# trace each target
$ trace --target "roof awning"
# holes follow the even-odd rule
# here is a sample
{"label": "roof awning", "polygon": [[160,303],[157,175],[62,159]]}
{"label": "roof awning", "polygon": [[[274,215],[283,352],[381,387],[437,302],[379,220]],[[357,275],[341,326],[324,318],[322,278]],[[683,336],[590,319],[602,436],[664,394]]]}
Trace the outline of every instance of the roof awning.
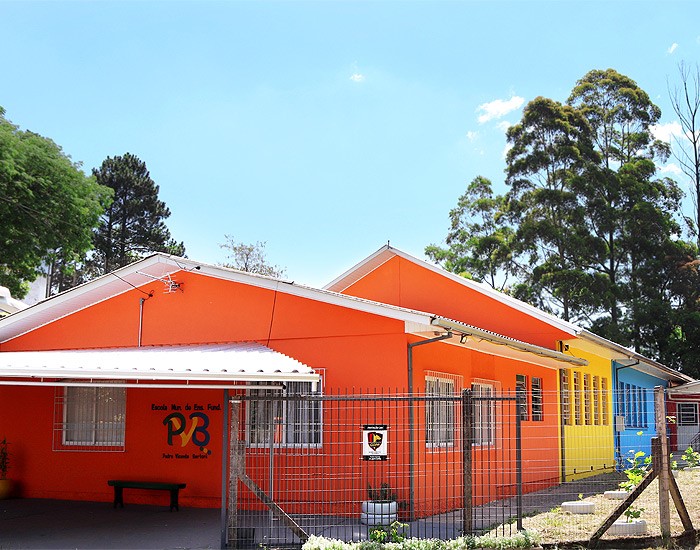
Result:
{"label": "roof awning", "polygon": [[221,345],[163,346],[75,350],[0,352],[0,385],[49,385],[53,386],[110,385],[149,387],[186,387],[199,388],[208,387],[206,383],[216,383],[212,387],[229,388],[236,384],[301,382],[317,383],[320,377],[312,368],[288,356],[256,343],[234,343]]}

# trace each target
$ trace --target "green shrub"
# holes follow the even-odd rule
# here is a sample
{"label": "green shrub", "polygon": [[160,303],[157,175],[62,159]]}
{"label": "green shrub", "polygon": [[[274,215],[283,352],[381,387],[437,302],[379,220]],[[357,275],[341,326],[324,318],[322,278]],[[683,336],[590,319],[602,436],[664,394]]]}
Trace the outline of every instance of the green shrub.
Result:
{"label": "green shrub", "polygon": [[509,537],[480,536],[482,537],[465,536],[450,540],[430,539],[419,539],[413,538],[396,541],[387,541],[383,543],[376,540],[357,542],[345,542],[335,539],[314,536],[310,536],[307,542],[302,546],[302,550],[456,550],[493,549],[499,550],[512,549],[523,549],[532,548],[539,545],[539,537],[534,533],[523,531]]}
{"label": "green shrub", "polygon": [[686,462],[689,467],[695,467],[700,465],[700,452],[694,451],[691,445],[683,452],[682,459]]}

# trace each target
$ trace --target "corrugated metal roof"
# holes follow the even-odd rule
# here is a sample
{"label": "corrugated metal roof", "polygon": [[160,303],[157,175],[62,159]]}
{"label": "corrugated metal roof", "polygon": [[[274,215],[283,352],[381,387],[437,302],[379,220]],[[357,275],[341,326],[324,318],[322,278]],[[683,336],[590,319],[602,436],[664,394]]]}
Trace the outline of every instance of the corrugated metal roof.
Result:
{"label": "corrugated metal roof", "polygon": [[312,368],[290,357],[259,344],[247,342],[215,345],[173,346],[148,346],[136,348],[120,348],[73,350],[11,352],[0,353],[0,378],[111,380],[117,379],[143,381],[194,381],[255,382],[318,381],[319,377]]}

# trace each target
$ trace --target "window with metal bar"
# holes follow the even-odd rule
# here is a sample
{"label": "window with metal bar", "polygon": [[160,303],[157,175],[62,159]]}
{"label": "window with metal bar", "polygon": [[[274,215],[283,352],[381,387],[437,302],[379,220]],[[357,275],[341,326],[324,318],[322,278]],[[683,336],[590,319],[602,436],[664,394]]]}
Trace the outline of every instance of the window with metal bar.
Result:
{"label": "window with metal bar", "polygon": [[566,425],[571,425],[570,397],[569,376],[569,370],[563,369],[560,374],[561,407],[562,422]]}
{"label": "window with metal bar", "polygon": [[54,437],[54,450],[124,450],[125,440],[126,388],[113,386],[75,387],[57,388],[54,405],[55,411],[54,416],[56,420],[54,430],[58,437]]}
{"label": "window with metal bar", "polygon": [[576,425],[582,425],[582,415],[581,390],[580,373],[577,371],[573,371],[573,381],[574,403],[574,417]]}
{"label": "window with metal bar", "polygon": [[678,425],[683,426],[696,426],[698,423],[698,411],[697,404],[693,403],[678,403],[677,407]]}
{"label": "window with metal bar", "polygon": [[531,393],[532,415],[532,421],[543,421],[543,402],[542,379],[538,377],[533,377],[531,383]]}
{"label": "window with metal bar", "polygon": [[596,425],[600,425],[600,377],[596,375],[592,376],[593,384],[593,423]]}
{"label": "window with metal bar", "polygon": [[443,399],[430,399],[426,401],[426,418],[425,433],[426,445],[432,447],[450,446],[454,444],[455,434],[455,404],[454,397],[456,393],[455,380],[451,378],[444,378],[428,376],[425,381],[426,396],[435,397]]}
{"label": "window with metal bar", "polygon": [[485,399],[474,399],[474,445],[493,445],[495,441],[495,398],[495,386],[483,383],[472,383],[472,392],[474,398],[487,398]]}
{"label": "window with metal bar", "polygon": [[583,378],[584,410],[584,420],[586,425],[591,425],[592,421],[591,412],[591,377],[589,373],[584,373]]}
{"label": "window with metal bar", "polygon": [[[258,399],[247,401],[246,429],[248,445],[252,447],[269,445],[273,443],[278,446],[295,447],[319,447],[322,442],[322,406],[320,400],[306,399],[302,396],[310,396],[313,385],[309,382],[287,382],[285,390],[257,388],[248,390],[248,395],[258,397]],[[320,394],[322,384],[319,383],[316,395]]]}
{"label": "window with metal bar", "polygon": [[601,377],[601,400],[602,422],[603,425],[609,425],[608,402],[608,379],[605,377]]}
{"label": "window with metal bar", "polygon": [[529,414],[527,398],[527,376],[522,374],[516,374],[516,390],[517,394],[521,397],[519,404],[519,414],[521,420],[529,420]]}
{"label": "window with metal bar", "polygon": [[643,428],[647,427],[647,409],[646,389],[639,386],[627,383],[620,382],[618,386],[620,397],[620,413],[625,419],[625,426],[633,428]]}

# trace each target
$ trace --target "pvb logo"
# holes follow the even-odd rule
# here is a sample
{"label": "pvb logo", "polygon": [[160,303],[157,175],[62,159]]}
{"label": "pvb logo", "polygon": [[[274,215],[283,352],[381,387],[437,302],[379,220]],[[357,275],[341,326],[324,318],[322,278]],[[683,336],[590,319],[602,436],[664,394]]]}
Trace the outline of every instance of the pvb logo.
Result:
{"label": "pvb logo", "polygon": [[186,418],[182,413],[174,412],[165,417],[162,423],[168,427],[167,431],[168,445],[174,445],[173,440],[179,436],[180,440],[180,446],[185,447],[190,441],[199,447],[202,452],[211,453],[206,447],[210,440],[210,435],[208,431],[209,423],[209,418],[205,413],[199,412],[194,412],[189,415],[189,426]]}

